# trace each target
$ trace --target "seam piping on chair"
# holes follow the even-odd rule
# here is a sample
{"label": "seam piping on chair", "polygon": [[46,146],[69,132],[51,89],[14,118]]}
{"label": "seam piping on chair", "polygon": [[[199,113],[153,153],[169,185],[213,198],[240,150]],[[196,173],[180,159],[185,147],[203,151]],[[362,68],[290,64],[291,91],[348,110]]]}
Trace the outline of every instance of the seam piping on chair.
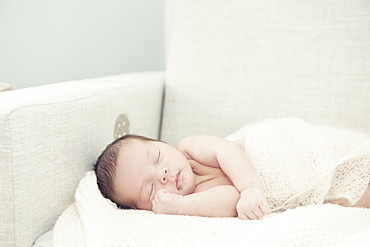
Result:
{"label": "seam piping on chair", "polygon": [[37,106],[54,105],[75,102],[100,95],[101,95],[123,89],[136,87],[138,86],[142,86],[148,84],[153,84],[153,82],[157,82],[164,80],[161,78],[157,78],[153,79],[149,79],[148,81],[140,82],[136,84],[130,85],[123,87],[114,88],[104,91],[100,91],[86,96],[81,98],[73,99],[67,101],[63,101],[54,103],[41,103],[29,105],[21,106],[8,112],[9,116],[14,112],[25,108]]}
{"label": "seam piping on chair", "polygon": [[162,134],[163,119],[164,113],[165,96],[166,92],[166,85],[164,82],[163,86],[162,97],[162,101],[160,115],[160,119],[158,135],[158,139],[161,140]]}

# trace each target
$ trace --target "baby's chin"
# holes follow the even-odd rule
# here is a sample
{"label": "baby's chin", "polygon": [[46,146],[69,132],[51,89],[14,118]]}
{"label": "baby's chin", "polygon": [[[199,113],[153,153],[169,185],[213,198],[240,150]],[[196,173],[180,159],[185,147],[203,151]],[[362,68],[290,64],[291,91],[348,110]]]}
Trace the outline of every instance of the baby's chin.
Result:
{"label": "baby's chin", "polygon": [[184,196],[186,196],[194,193],[195,189],[195,186],[186,190],[183,190],[177,191],[177,194]]}
{"label": "baby's chin", "polygon": [[[173,194],[185,196],[192,194],[194,191],[194,189],[190,188],[192,189],[188,188],[190,189],[185,189],[179,190],[175,189],[171,190],[172,191],[167,190],[168,192]],[[195,189],[195,186],[194,187]]]}
{"label": "baby's chin", "polygon": [[179,192],[175,192],[174,194],[185,196],[192,194],[193,193],[189,193],[181,192],[183,193]]}

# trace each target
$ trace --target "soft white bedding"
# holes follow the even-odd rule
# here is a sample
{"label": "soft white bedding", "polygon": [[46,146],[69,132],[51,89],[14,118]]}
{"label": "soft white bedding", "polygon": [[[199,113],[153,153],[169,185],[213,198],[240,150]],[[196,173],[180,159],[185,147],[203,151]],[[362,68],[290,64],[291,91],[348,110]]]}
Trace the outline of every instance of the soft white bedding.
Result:
{"label": "soft white bedding", "polygon": [[214,218],[172,215],[157,215],[151,212],[136,210],[120,210],[108,200],[102,197],[98,189],[94,172],[90,170],[81,181],[75,194],[76,202],[67,209],[58,220],[54,228],[53,243],[54,247],[91,246],[247,246],[356,246],[352,243],[360,244],[358,246],[368,246],[370,242],[370,209],[349,208],[333,205],[320,205],[300,207],[283,212],[270,215],[259,221],[243,221],[236,218]]}
{"label": "soft white bedding", "polygon": [[361,198],[369,184],[370,176],[370,138],[363,134],[343,129],[314,125],[297,118],[281,118],[247,125],[230,135],[227,139],[245,139],[245,150],[252,162],[263,188],[269,204],[273,211],[282,211],[302,206],[322,204],[326,201],[346,198],[349,204],[353,205]]}

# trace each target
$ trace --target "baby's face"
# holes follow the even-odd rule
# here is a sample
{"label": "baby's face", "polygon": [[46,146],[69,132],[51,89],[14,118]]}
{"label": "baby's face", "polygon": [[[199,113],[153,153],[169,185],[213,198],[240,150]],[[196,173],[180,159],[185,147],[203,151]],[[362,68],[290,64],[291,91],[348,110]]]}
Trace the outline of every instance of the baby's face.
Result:
{"label": "baby's face", "polygon": [[114,179],[114,184],[116,199],[118,203],[135,206],[137,209],[150,210],[152,209],[151,201],[153,200],[158,190],[165,189],[171,193],[186,195],[191,194],[195,188],[195,176],[188,161],[181,152],[165,143],[153,141],[132,140],[127,144],[125,144],[118,155],[116,175]]}

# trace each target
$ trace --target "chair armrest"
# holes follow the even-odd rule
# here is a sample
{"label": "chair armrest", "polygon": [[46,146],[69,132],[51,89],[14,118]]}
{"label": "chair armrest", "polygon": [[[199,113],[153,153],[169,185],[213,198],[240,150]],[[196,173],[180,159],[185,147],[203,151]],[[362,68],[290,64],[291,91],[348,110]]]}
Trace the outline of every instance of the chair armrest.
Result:
{"label": "chair armrest", "polygon": [[117,117],[122,114],[126,115],[130,122],[131,132],[157,138],[159,134],[163,96],[164,78],[164,72],[145,72],[53,84],[0,93],[0,246],[31,246],[38,236],[51,228],[62,211],[73,202],[74,191],[86,171],[91,169],[93,162],[109,142],[113,141],[113,134]]}

